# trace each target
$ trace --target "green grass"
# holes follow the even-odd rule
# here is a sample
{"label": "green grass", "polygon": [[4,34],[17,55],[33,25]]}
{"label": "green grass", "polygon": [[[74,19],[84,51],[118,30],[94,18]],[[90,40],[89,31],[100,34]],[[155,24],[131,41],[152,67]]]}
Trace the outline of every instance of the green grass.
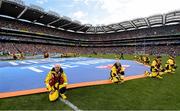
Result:
{"label": "green grass", "polygon": [[53,102],[49,102],[48,98],[48,94],[44,93],[42,94],[31,95],[25,96],[17,97],[5,99],[1,99],[0,102],[0,110],[43,110],[41,109],[48,110],[60,110],[58,109],[70,110],[70,108],[66,105],[62,103],[60,103],[60,101]]}
{"label": "green grass", "polygon": [[[98,58],[102,58],[115,59],[117,55],[118,56],[120,55],[112,54],[100,54],[94,55],[96,54],[92,54],[90,55],[80,55],[83,57],[87,57]],[[131,59],[132,61],[133,57],[132,55],[131,55],[124,55],[125,59]]]}
{"label": "green grass", "polygon": [[[180,68],[178,68],[175,74],[172,75],[168,74],[163,76],[163,80],[160,80],[151,78],[147,78],[128,81],[123,84],[118,84],[104,85],[81,88],[73,89],[67,91],[68,100],[78,107],[79,109],[86,110],[129,110],[134,109],[138,110],[141,109],[146,110],[144,109],[152,110],[156,109],[157,110],[180,110],[180,98],[179,94],[180,90]],[[0,109],[11,110],[30,109],[30,110],[34,109],[39,110],[37,109],[46,110],[72,110],[67,106],[60,101],[52,102],[48,102],[48,93],[44,93],[40,94],[33,95],[2,99],[0,101]],[[93,57],[114,58],[115,55],[90,55]],[[177,57],[176,60],[178,67],[180,64],[180,57]],[[126,55],[125,59],[132,59],[133,57],[129,55]],[[167,57],[163,57],[163,64],[167,59]],[[87,55],[82,55],[85,56]]]}

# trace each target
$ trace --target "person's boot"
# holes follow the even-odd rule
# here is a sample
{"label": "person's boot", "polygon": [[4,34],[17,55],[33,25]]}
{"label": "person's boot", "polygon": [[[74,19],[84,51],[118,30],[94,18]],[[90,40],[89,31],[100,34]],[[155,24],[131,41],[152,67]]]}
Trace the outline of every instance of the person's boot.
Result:
{"label": "person's boot", "polygon": [[151,74],[147,71],[145,71],[144,75],[147,76],[149,76]]}
{"label": "person's boot", "polygon": [[66,94],[61,94],[60,92],[60,95],[64,101],[66,99],[68,98],[64,95]]}
{"label": "person's boot", "polygon": [[162,78],[159,74],[157,77],[156,75],[156,78],[161,79],[163,79],[163,76]]}

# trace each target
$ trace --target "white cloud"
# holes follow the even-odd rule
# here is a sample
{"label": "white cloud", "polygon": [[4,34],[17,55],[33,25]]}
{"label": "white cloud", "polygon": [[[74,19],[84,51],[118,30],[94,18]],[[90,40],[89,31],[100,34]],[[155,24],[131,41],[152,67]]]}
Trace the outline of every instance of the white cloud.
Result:
{"label": "white cloud", "polygon": [[[147,17],[158,14],[162,14],[170,12],[176,10],[180,10],[179,3],[180,5],[180,0],[71,0],[71,3],[67,2],[66,6],[70,6],[62,9],[57,9],[55,8],[54,11],[58,12],[60,15],[64,13],[71,17],[74,19],[81,21],[83,23],[89,23],[94,25],[99,24],[108,24],[121,22],[138,18]],[[37,3],[42,4],[43,4],[49,1],[47,0],[36,0]],[[64,5],[67,0],[57,0],[62,3],[62,1]],[[55,4],[53,5],[57,5],[59,4]],[[81,6],[85,6],[85,8],[83,7]],[[66,12],[69,11],[70,9],[70,12]],[[52,7],[54,8],[55,7],[51,6]]]}
{"label": "white cloud", "polygon": [[87,23],[88,23],[87,17],[88,19],[88,13],[86,13],[82,11],[77,11],[72,14],[72,18],[79,21],[84,24]]}
{"label": "white cloud", "polygon": [[86,14],[82,11],[78,11],[73,13],[73,17],[77,18],[78,19],[85,17],[87,14]]}
{"label": "white cloud", "polygon": [[36,0],[36,3],[41,4],[41,5],[48,2],[48,0]]}
{"label": "white cloud", "polygon": [[77,3],[79,2],[83,3],[87,5],[89,5],[89,3],[90,1],[94,1],[95,0],[72,0]]}
{"label": "white cloud", "polygon": [[138,18],[151,16],[151,15],[167,13],[174,10],[179,9],[180,9],[179,4],[180,4],[180,0],[98,0],[96,1],[100,3],[98,3],[100,8],[105,11],[103,12],[106,13],[106,17],[100,18],[103,19],[99,21],[100,23],[105,24],[115,23]]}

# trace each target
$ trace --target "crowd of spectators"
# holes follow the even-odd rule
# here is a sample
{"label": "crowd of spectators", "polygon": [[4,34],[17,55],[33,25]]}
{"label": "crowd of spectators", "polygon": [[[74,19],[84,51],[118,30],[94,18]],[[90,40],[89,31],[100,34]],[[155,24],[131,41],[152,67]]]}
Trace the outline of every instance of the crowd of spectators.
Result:
{"label": "crowd of spectators", "polygon": [[39,34],[47,34],[56,36],[64,38],[78,39],[87,40],[99,40],[99,41],[117,39],[124,39],[138,37],[147,37],[163,35],[167,35],[180,34],[180,25],[173,25],[169,26],[157,27],[141,29],[130,31],[126,31],[117,33],[105,34],[80,34],[71,32],[63,31],[58,29],[50,28],[48,27],[35,24],[24,22],[11,19],[7,19],[7,18],[0,17],[0,28],[4,28],[13,29],[25,32],[31,32]]}
{"label": "crowd of spectators", "polygon": [[137,52],[141,52],[143,51],[147,54],[157,55],[166,54],[180,55],[180,46],[158,46],[150,47],[152,46],[142,47],[106,47],[102,48],[78,47],[72,47],[64,46],[52,45],[34,44],[13,43],[2,43],[1,41],[0,46],[0,52],[7,52],[10,54],[18,53],[22,52],[25,54],[32,55],[43,54],[44,52],[55,53],[69,53],[86,54],[91,54],[95,53],[104,54],[118,54],[122,53],[127,54],[133,54]]}
{"label": "crowd of spectators", "polygon": [[[13,54],[22,52],[26,54],[36,55],[37,54],[41,54],[45,52],[54,53],[72,53],[85,54],[100,53],[105,54],[110,53],[114,53],[118,54],[122,53],[127,54],[135,54],[133,53],[144,51],[145,53],[152,54],[172,54],[179,55],[180,50],[180,46],[169,45],[167,41],[160,41],[159,43],[167,44],[167,45],[162,46],[158,46],[158,44],[157,44],[153,46],[146,46],[142,43],[139,43],[143,46],[133,47],[128,46],[124,47],[116,47],[118,46],[110,47],[103,47],[99,48],[91,47],[81,47],[79,46],[83,43],[76,43],[80,45],[78,45],[72,46],[74,47],[66,46],[60,46],[59,41],[53,40],[38,39],[27,37],[5,36],[0,36],[0,54],[4,53],[9,54]],[[44,34],[48,34],[54,36],[65,38],[68,38],[81,40],[85,40],[89,41],[89,44],[94,44],[93,41],[101,41],[117,39],[123,41],[123,39],[129,39],[134,38],[145,37],[160,36],[158,35],[164,36],[171,35],[180,34],[180,25],[165,26],[161,27],[157,27],[145,29],[129,31],[119,32],[120,33],[104,34],[81,34],[68,32],[48,27],[30,23],[23,22],[11,19],[0,17],[0,29],[3,28],[12,29],[21,31],[26,32],[31,32],[43,35]],[[19,43],[11,42],[9,40],[20,41]],[[45,45],[41,43],[51,43],[51,45]],[[179,40],[175,40],[175,42],[179,42]],[[155,44],[155,42],[151,42],[151,44]],[[2,42],[2,41],[6,41],[7,42]]]}
{"label": "crowd of spectators", "polygon": [[57,39],[53,39],[49,37],[46,37],[46,39],[38,38],[27,35],[21,36],[23,35],[18,36],[14,35],[0,35],[0,41],[14,41],[24,43],[24,42],[29,43],[47,44],[58,45],[75,46],[95,46],[93,47],[100,46],[113,46],[115,47],[120,45],[121,46],[134,45],[139,46],[156,45],[157,45],[180,44],[180,40],[176,39],[170,39],[167,37],[168,38],[164,38],[167,40],[162,39],[164,40],[158,41],[159,40],[154,41],[146,39],[146,41],[142,40],[135,41],[133,40],[128,41],[126,40],[120,41],[122,40],[116,41],[111,42],[113,41],[103,42],[104,41],[98,42],[92,41],[94,42],[80,41],[82,42],[78,41],[68,40],[65,41]]}

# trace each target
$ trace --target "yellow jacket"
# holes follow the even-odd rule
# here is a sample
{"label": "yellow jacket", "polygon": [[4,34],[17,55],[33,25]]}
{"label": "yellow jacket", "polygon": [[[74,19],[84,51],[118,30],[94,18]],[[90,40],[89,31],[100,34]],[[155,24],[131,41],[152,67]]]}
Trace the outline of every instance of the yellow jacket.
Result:
{"label": "yellow jacket", "polygon": [[151,65],[151,66],[155,66],[154,67],[158,64],[157,60],[153,60],[153,61]]}
{"label": "yellow jacket", "polygon": [[[55,72],[54,67],[47,75],[45,81],[46,86],[49,92],[50,91],[51,91],[55,89],[51,86],[50,87],[50,83],[49,85],[50,81],[53,77],[54,76],[58,77],[59,75]],[[61,83],[62,82],[59,83],[58,81],[55,85],[55,86],[60,85],[62,87],[68,86],[67,85],[68,83],[66,74],[64,72],[62,69],[62,67],[60,70],[61,76],[60,76],[63,82]]]}
{"label": "yellow jacket", "polygon": [[176,64],[174,63],[176,62],[172,59],[168,59],[167,64],[172,65]]}
{"label": "yellow jacket", "polygon": [[114,74],[116,74],[124,72],[125,69],[122,67],[121,68],[118,73],[118,70],[114,65],[111,69],[111,73]]}
{"label": "yellow jacket", "polygon": [[164,72],[162,71],[164,70],[160,61],[159,63],[157,59],[156,59],[154,59],[151,65],[151,71],[154,72]]}
{"label": "yellow jacket", "polygon": [[150,60],[149,57],[145,56],[144,55],[143,60],[144,62],[148,62]]}
{"label": "yellow jacket", "polygon": [[158,71],[159,70],[158,65],[158,63],[156,59],[154,60],[153,61],[151,65],[151,71],[154,72]]}

